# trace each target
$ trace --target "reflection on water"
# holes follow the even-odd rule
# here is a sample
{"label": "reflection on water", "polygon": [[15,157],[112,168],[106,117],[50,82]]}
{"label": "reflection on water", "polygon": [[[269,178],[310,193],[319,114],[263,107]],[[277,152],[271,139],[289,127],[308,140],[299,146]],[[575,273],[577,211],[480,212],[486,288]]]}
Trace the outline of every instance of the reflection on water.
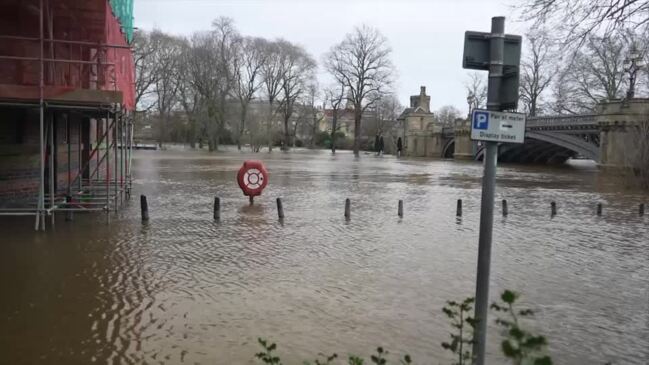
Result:
{"label": "reflection on water", "polygon": [[[56,230],[35,234],[23,219],[2,219],[0,253],[0,363],[191,363],[218,364],[253,363],[257,336],[272,337],[290,364],[322,352],[368,354],[379,343],[394,351],[406,351],[421,360],[433,357],[441,364],[452,361],[439,345],[450,330],[441,310],[445,301],[473,295],[478,231],[481,165],[467,162],[411,160],[366,155],[357,160],[349,153],[310,152],[258,154],[149,151],[136,153],[134,193],[148,195],[151,222],[141,225],[137,198],[108,222],[104,214],[77,216],[74,224],[59,220]],[[578,161],[563,167],[500,166],[497,199],[509,199],[509,216],[495,218],[492,272],[492,298],[505,287],[523,292],[525,302],[537,308],[538,321],[530,324],[549,337],[551,352],[558,364],[648,363],[649,217],[637,217],[637,205],[648,197],[621,189],[617,182],[601,178],[592,163]],[[263,159],[270,173],[270,184],[252,207],[235,184],[235,173],[245,158]],[[488,356],[498,364],[498,331],[491,325]],[[212,221],[213,196],[221,197],[221,221]],[[286,217],[282,225],[277,219],[275,197],[282,198]],[[343,216],[345,197],[352,201],[351,220],[346,223]],[[455,218],[456,199],[463,199],[464,217]],[[397,218],[397,200],[404,199],[404,219]],[[557,201],[558,216],[550,217],[550,201]],[[604,203],[604,216],[595,216],[596,202]]]}

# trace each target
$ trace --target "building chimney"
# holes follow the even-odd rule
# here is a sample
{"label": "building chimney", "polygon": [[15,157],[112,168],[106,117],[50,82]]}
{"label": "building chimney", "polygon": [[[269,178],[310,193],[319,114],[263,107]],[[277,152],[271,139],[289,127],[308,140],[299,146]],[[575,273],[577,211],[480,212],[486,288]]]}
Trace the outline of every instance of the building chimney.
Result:
{"label": "building chimney", "polygon": [[425,86],[421,86],[420,89],[420,95],[425,95],[426,93],[426,88]]}

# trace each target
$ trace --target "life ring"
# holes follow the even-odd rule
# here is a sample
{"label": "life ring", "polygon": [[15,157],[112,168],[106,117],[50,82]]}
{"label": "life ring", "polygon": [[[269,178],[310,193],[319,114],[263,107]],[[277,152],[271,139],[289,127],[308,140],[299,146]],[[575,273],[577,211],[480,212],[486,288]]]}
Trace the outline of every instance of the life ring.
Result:
{"label": "life ring", "polygon": [[244,194],[245,195],[250,197],[259,196],[268,183],[268,173],[265,167],[261,161],[254,160],[250,160],[244,162],[237,175],[237,181]]}

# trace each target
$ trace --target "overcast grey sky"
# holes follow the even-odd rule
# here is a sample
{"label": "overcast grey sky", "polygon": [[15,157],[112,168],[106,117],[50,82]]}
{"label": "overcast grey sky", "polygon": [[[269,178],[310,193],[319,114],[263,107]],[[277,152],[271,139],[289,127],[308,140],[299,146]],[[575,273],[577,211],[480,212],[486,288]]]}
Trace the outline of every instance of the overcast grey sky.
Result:
{"label": "overcast grey sky", "polygon": [[[510,6],[515,0],[428,0],[245,0],[135,0],[135,26],[149,30],[155,28],[174,34],[189,35],[194,31],[209,29],[212,20],[220,15],[233,18],[238,29],[243,34],[271,38],[281,37],[303,46],[320,62],[322,55],[334,44],[338,42],[356,25],[364,23],[378,28],[388,39],[393,50],[392,59],[399,74],[395,88],[400,101],[407,107],[409,95],[418,93],[420,85],[425,85],[431,97],[431,108],[435,109],[448,104],[454,105],[463,111],[467,110],[464,82],[468,71],[461,69],[464,30],[489,31],[491,16],[507,16],[506,33],[521,34],[524,30],[523,24],[516,23]],[[321,83],[327,83],[321,71]]]}

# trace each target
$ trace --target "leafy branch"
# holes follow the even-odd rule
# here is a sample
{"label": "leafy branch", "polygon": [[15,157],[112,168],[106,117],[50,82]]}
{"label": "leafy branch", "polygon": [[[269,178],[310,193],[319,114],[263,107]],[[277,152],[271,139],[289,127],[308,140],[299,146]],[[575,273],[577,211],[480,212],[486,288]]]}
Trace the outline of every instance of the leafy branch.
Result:
{"label": "leafy branch", "polygon": [[476,321],[469,315],[472,310],[472,305],[474,302],[474,298],[470,297],[461,302],[447,301],[447,305],[442,309],[444,313],[451,321],[451,325],[456,331],[450,334],[451,342],[444,342],[441,344],[444,349],[448,350],[457,355],[458,361],[452,365],[463,365],[472,363],[472,359],[471,353],[468,349],[474,342],[474,332]]}
{"label": "leafy branch", "polygon": [[545,337],[541,335],[535,335],[522,328],[520,321],[523,318],[533,317],[534,313],[531,309],[516,309],[515,304],[519,297],[519,294],[509,290],[505,290],[501,296],[502,303],[493,303],[491,307],[494,311],[503,313],[505,317],[500,317],[496,319],[496,323],[504,328],[504,334],[505,338],[501,344],[501,350],[506,357],[512,360],[514,365],[532,364],[535,365],[553,365],[550,356],[544,354],[547,345],[547,341]]}

